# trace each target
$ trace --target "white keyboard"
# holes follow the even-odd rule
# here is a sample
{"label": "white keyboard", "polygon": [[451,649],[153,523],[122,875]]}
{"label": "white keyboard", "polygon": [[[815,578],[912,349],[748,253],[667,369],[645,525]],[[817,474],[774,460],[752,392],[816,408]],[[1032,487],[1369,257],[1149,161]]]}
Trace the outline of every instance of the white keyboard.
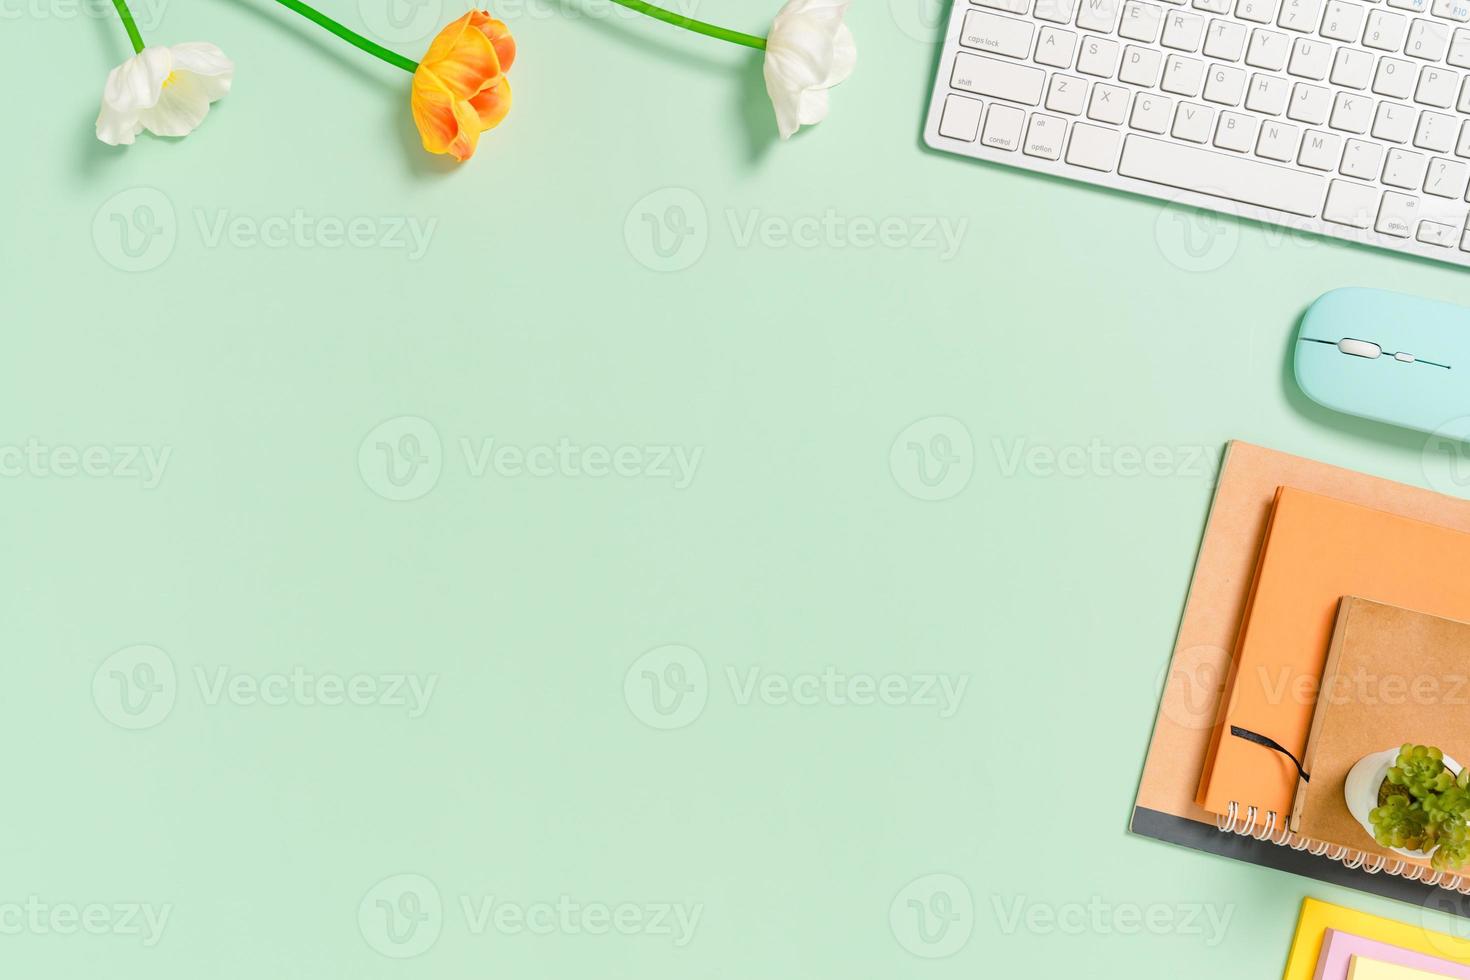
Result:
{"label": "white keyboard", "polygon": [[927,144],[938,149],[1470,266],[1470,0],[1164,0],[955,0],[924,133]]}

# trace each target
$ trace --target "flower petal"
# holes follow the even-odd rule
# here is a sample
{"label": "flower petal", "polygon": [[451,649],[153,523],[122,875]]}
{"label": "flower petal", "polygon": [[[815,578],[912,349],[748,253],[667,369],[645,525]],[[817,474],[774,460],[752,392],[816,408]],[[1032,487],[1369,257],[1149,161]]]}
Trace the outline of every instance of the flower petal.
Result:
{"label": "flower petal", "polygon": [[157,104],[141,111],[138,117],[143,126],[156,135],[174,137],[185,136],[198,127],[208,113],[210,104],[205,88],[196,75],[176,71],[164,86]]}
{"label": "flower petal", "polygon": [[120,110],[104,103],[101,108],[96,124],[96,134],[99,140],[110,145],[131,145],[144,126],[138,121],[138,110]]}
{"label": "flower petal", "polygon": [[470,23],[490,40],[495,48],[499,59],[501,74],[506,73],[511,69],[516,53],[516,45],[507,25],[503,22],[492,17],[485,11],[473,11]]}
{"label": "flower petal", "polygon": [[233,62],[217,46],[207,42],[187,42],[173,46],[169,49],[173,58],[174,70],[178,72],[188,72],[198,77],[202,89],[211,103],[225,96],[230,89],[235,67]]}
{"label": "flower petal", "polygon": [[781,138],[788,138],[803,125],[812,125],[826,117],[828,105],[827,89],[843,81],[851,74],[856,62],[856,46],[851,31],[843,22],[849,0],[790,0],[775,18],[768,38],[763,73],[776,116]]}
{"label": "flower petal", "polygon": [[111,71],[104,86],[103,105],[122,112],[139,110],[153,105],[158,101],[164,81],[172,70],[172,55],[167,48],[148,47]]}
{"label": "flower petal", "polygon": [[471,26],[471,20],[477,12],[471,11],[446,27],[433,41],[418,70],[432,72],[452,95],[462,99],[469,99],[497,79],[501,72],[499,57],[489,36]]}
{"label": "flower petal", "polygon": [[427,73],[421,78],[416,72],[411,93],[411,110],[425,150],[432,153],[451,155],[462,162],[474,154],[481,128],[479,116],[469,101],[455,98],[432,74]]}
{"label": "flower petal", "polygon": [[487,131],[496,127],[502,122],[510,110],[512,101],[510,86],[507,78],[501,77],[497,83],[487,88],[469,101],[478,115],[481,131]]}

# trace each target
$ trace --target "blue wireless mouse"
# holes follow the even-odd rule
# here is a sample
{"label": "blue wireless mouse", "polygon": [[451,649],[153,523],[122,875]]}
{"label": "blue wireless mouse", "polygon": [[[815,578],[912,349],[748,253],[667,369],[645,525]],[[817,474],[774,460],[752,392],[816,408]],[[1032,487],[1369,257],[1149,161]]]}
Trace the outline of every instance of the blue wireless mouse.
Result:
{"label": "blue wireless mouse", "polygon": [[1311,399],[1329,409],[1419,431],[1470,439],[1470,308],[1388,291],[1368,288],[1340,288],[1322,295],[1308,308],[1299,327],[1293,356],[1296,382]]}

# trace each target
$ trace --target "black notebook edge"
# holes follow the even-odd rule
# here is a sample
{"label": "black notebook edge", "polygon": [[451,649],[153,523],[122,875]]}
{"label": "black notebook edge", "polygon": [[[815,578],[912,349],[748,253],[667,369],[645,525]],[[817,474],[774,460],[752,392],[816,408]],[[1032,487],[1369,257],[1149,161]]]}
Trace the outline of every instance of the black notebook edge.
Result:
{"label": "black notebook edge", "polygon": [[1240,835],[1221,831],[1213,826],[1136,805],[1129,826],[1134,834],[1380,896],[1470,919],[1470,896],[1387,873],[1370,874],[1360,869],[1350,869],[1339,861]]}

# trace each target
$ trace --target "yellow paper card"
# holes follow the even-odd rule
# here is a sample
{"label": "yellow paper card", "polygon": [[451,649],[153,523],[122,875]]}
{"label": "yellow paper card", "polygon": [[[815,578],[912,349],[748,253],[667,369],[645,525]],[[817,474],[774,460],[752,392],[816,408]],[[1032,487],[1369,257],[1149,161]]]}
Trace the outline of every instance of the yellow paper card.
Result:
{"label": "yellow paper card", "polygon": [[1307,897],[1303,903],[1283,980],[1313,980],[1325,930],[1331,928],[1429,955],[1470,963],[1470,941],[1427,929],[1423,927],[1375,916]]}
{"label": "yellow paper card", "polygon": [[1348,980],[1443,980],[1444,975],[1396,964],[1354,955],[1350,960],[1348,975]]}

